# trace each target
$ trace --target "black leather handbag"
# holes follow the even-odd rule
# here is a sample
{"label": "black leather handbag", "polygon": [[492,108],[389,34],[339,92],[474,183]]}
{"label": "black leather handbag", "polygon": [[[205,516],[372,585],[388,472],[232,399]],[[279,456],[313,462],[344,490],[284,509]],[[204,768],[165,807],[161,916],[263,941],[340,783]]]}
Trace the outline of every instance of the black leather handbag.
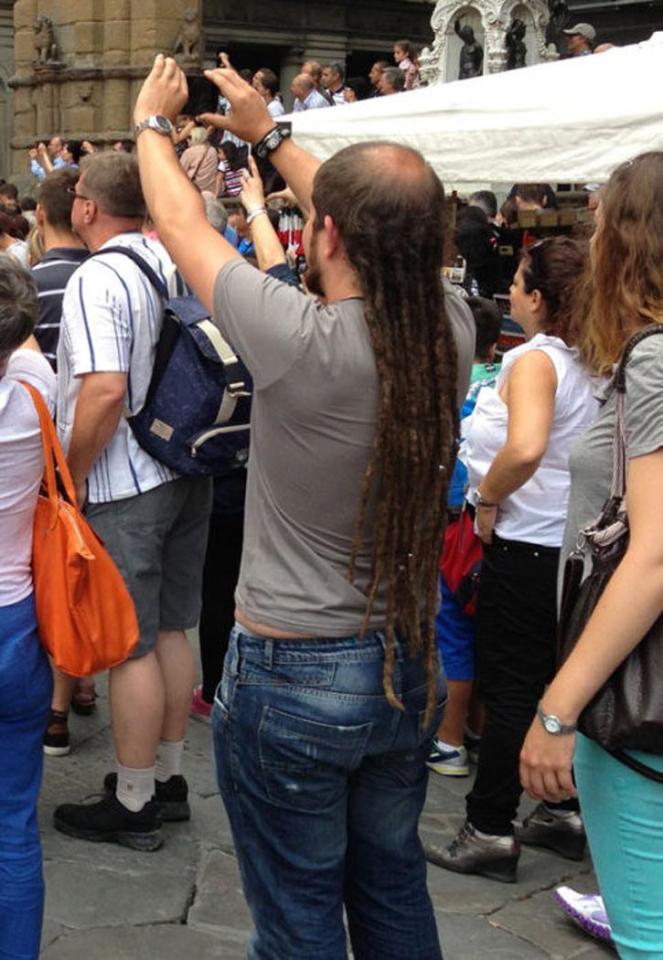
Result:
{"label": "black leather handbag", "polygon": [[[580,532],[577,548],[568,558],[565,568],[559,624],[560,655],[563,662],[574,648],[610,579],[625,554],[629,540],[629,527],[625,501],[626,487],[626,455],[624,421],[626,385],[625,371],[632,351],[644,338],[663,333],[663,325],[656,324],[636,334],[626,346],[614,379],[616,395],[616,420],[613,444],[613,470],[611,494],[598,519]],[[578,727],[581,732],[602,746],[623,763],[647,777],[663,783],[663,774],[634,758],[625,751],[634,750],[663,755],[663,613],[639,643],[597,693],[580,715]],[[587,555],[591,561],[591,570],[584,580],[583,575]]]}

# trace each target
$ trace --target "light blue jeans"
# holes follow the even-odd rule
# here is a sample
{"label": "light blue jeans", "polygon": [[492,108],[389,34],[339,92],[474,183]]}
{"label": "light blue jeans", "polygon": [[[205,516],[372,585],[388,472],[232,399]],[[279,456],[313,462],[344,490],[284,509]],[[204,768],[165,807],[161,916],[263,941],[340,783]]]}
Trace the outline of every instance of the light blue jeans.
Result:
{"label": "light blue jeans", "polygon": [[[593,741],[578,734],[574,765],[576,780],[591,853],[619,956],[624,960],[661,960],[663,956],[663,784],[648,779],[617,761]],[[633,752],[633,757],[663,772],[663,756]]]}
{"label": "light blue jeans", "polygon": [[426,888],[426,864],[417,828],[426,793],[428,756],[432,733],[440,718],[445,684],[440,680],[438,712],[426,729],[421,726],[427,691],[421,658],[410,659],[399,644],[393,674],[394,689],[406,708],[401,712],[388,705],[383,690],[384,646],[380,633],[341,639],[282,641],[254,637],[234,628],[212,715],[218,780],[232,829],[245,892],[257,931],[248,954],[251,960],[345,960],[347,953],[342,911],[345,906],[355,960],[442,960],[431,901]]}

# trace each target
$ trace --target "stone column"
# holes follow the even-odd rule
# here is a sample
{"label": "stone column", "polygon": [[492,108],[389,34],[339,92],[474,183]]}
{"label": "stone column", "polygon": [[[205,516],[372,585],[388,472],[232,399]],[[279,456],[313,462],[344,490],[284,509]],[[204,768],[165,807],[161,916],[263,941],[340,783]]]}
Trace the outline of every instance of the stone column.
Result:
{"label": "stone column", "polygon": [[283,97],[285,106],[287,111],[291,110],[294,99],[290,91],[291,82],[300,71],[301,66],[305,59],[303,55],[303,47],[291,47],[282,58],[280,66],[280,90]]}
{"label": "stone column", "polygon": [[132,127],[130,115],[131,99],[131,78],[127,76],[113,76],[114,67],[122,71],[127,65],[128,44],[132,29],[132,21],[131,0],[105,0],[103,48],[102,59],[103,65],[108,74],[103,86],[103,100],[101,116],[101,130],[109,140],[129,138]]}

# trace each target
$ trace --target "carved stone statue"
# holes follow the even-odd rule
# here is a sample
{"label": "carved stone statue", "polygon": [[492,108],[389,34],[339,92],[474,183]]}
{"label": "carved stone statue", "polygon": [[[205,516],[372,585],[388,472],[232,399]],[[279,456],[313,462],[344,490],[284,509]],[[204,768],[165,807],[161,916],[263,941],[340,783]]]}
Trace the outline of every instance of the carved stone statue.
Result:
{"label": "carved stone statue", "polygon": [[473,78],[483,74],[483,47],[476,41],[473,28],[467,24],[463,26],[458,18],[454,24],[454,30],[463,42],[460,54],[459,71],[459,79]]}
{"label": "carved stone statue", "polygon": [[36,18],[34,25],[34,44],[37,56],[34,62],[36,66],[44,66],[49,64],[58,62],[58,49],[55,41],[53,23],[49,17],[41,15]]}
{"label": "carved stone statue", "polygon": [[181,60],[186,63],[197,63],[200,57],[201,35],[201,28],[198,13],[195,8],[187,8],[184,13],[184,19],[173,48],[173,55],[181,55]]}
{"label": "carved stone statue", "polygon": [[550,13],[550,19],[546,27],[545,40],[546,44],[554,46],[560,55],[564,54],[566,50],[566,45],[564,41],[564,37],[563,30],[567,25],[569,18],[569,12],[566,0],[548,0],[548,5]]}
{"label": "carved stone statue", "polygon": [[524,39],[526,32],[526,25],[523,20],[516,18],[512,22],[510,27],[506,34],[507,62],[507,70],[517,69],[526,66],[526,62],[527,48]]}

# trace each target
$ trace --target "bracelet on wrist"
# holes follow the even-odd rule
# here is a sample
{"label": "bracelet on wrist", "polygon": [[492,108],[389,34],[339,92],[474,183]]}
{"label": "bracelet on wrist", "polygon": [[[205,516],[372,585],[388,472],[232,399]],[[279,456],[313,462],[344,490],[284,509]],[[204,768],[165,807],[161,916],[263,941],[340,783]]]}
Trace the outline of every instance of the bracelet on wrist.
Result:
{"label": "bracelet on wrist", "polygon": [[495,502],[489,501],[482,496],[481,490],[477,489],[474,496],[474,504],[475,508],[497,508],[499,503]]}
{"label": "bracelet on wrist", "polygon": [[264,206],[262,207],[256,208],[247,213],[247,217],[246,219],[248,226],[259,216],[268,212]]}

